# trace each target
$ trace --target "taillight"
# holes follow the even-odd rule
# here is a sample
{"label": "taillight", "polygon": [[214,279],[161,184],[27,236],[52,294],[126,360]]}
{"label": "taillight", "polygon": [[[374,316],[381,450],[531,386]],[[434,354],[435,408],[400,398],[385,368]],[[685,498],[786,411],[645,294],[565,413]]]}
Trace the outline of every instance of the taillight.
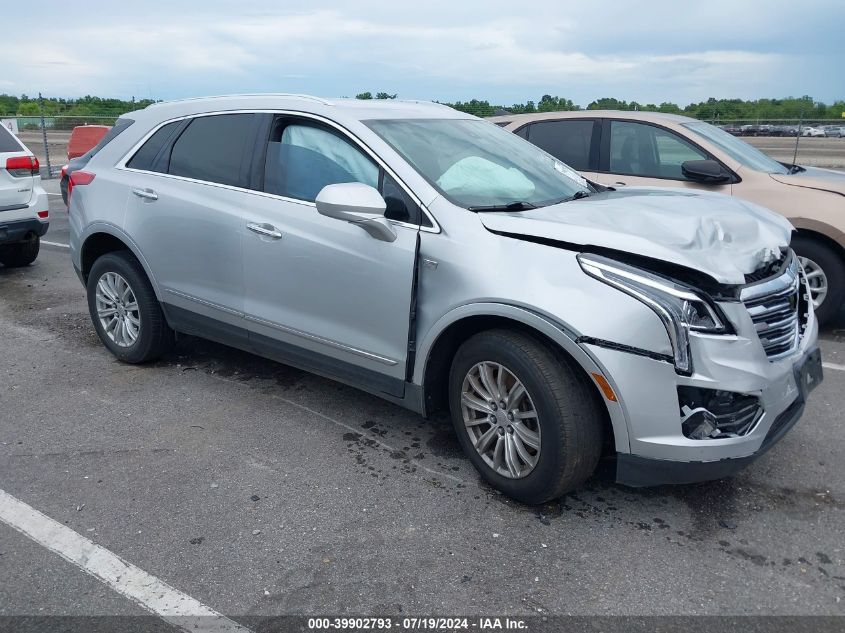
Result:
{"label": "taillight", "polygon": [[40,165],[38,159],[33,156],[22,156],[20,157],[11,157],[6,160],[6,170],[13,176],[18,177],[39,175]]}
{"label": "taillight", "polygon": [[37,212],[38,217],[42,219],[47,219],[49,216],[49,210],[43,210],[45,211],[41,211]]}
{"label": "taillight", "polygon": [[74,187],[90,184],[95,178],[95,174],[83,171],[75,171],[70,174],[68,181],[67,194],[69,204],[72,191]]}

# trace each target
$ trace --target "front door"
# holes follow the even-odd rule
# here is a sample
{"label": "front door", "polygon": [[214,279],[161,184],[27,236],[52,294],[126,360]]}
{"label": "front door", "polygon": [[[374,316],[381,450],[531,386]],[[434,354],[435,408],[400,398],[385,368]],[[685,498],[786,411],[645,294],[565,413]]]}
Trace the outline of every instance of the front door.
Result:
{"label": "front door", "polygon": [[[324,185],[358,181],[376,187],[389,199],[396,184],[353,140],[332,127],[304,118],[281,116],[275,118],[268,133],[265,166],[258,185],[265,195],[256,195],[245,220],[247,232],[244,245],[245,313],[253,346],[261,353],[377,392],[397,396],[403,395],[408,345],[409,317],[414,277],[418,232],[412,216],[403,217],[395,204],[388,204],[388,213],[399,213],[394,224],[398,236],[394,242],[379,241],[357,226],[318,214],[314,200]],[[392,203],[401,203],[400,197],[394,197]]]}
{"label": "front door", "polygon": [[705,152],[673,132],[659,126],[635,121],[608,120],[609,139],[603,142],[598,182],[610,186],[688,187],[731,195],[731,184],[704,184],[687,179],[682,172],[682,163],[689,160],[705,160],[711,158]]}

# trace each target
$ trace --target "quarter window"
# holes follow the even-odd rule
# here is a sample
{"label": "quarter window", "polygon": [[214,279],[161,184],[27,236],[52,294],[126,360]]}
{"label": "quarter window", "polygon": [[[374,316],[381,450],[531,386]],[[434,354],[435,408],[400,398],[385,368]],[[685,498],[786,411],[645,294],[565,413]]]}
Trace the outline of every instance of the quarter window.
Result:
{"label": "quarter window", "polygon": [[149,171],[160,171],[165,172],[167,168],[166,164],[162,167],[155,164],[155,160],[161,150],[170,140],[171,136],[182,123],[181,121],[175,121],[167,124],[158,129],[142,146],[125,165],[130,168]]}
{"label": "quarter window", "polygon": [[170,157],[168,173],[174,175],[205,181],[235,186],[241,184],[241,168],[246,151],[250,144],[250,133],[253,120],[253,114],[229,114],[199,117],[193,120],[175,142]]}
{"label": "quarter window", "polygon": [[590,170],[590,153],[595,122],[591,120],[560,120],[558,121],[542,121],[531,124],[528,133],[527,139],[532,143],[568,165],[574,169],[583,171]]}
{"label": "quarter window", "polygon": [[682,172],[682,163],[689,160],[704,160],[708,158],[706,154],[672,132],[652,125],[613,120],[611,124],[609,172],[613,173],[647,177],[686,180]]}
{"label": "quarter window", "polygon": [[382,183],[380,191],[386,203],[385,217],[389,219],[400,221],[413,224],[420,224],[420,209],[394,178],[385,172],[382,172]]}

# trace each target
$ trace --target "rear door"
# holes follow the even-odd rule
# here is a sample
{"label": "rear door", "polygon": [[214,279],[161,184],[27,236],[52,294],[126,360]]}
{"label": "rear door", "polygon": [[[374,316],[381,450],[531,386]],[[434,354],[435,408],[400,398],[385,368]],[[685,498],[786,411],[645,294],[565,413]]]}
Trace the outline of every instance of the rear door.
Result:
{"label": "rear door", "polygon": [[125,165],[132,172],[125,219],[126,232],[134,238],[160,286],[171,318],[183,328],[194,331],[179,318],[194,318],[198,315],[239,326],[243,326],[243,264],[242,241],[245,228],[243,220],[253,196],[245,191],[246,177],[253,152],[256,115],[249,113],[207,115],[170,123],[158,129]]}
{"label": "rear door", "polygon": [[[253,185],[263,192],[245,213],[243,226],[247,231],[244,244],[245,313],[253,346],[261,352],[319,373],[330,375],[376,392],[397,396],[403,395],[408,345],[409,321],[419,227],[419,209],[396,180],[383,170],[355,140],[336,128],[308,118],[282,115],[271,120],[265,137],[264,166]],[[387,202],[386,217],[392,220],[398,237],[394,242],[379,241],[355,225],[318,214],[314,200],[324,185],[358,181],[379,189]]]}
{"label": "rear door", "polygon": [[606,119],[604,123],[604,129],[597,181],[610,186],[688,187],[731,195],[731,184],[704,184],[689,180],[682,174],[682,163],[689,160],[707,160],[713,157],[689,140],[664,127],[644,122]]}
{"label": "rear door", "polygon": [[598,167],[600,138],[600,126],[598,121],[594,119],[567,118],[560,120],[537,121],[516,132],[521,136],[579,172],[588,179],[595,180]]}
{"label": "rear door", "polygon": [[20,168],[16,169],[7,169],[8,159],[27,159],[32,155],[9,130],[0,124],[0,212],[24,207],[28,205],[33,194],[34,180],[31,169]]}

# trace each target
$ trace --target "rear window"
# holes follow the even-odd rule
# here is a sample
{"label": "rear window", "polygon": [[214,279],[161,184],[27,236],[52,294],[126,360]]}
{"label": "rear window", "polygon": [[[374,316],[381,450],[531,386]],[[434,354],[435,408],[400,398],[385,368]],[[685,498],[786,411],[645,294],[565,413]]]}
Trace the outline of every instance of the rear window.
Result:
{"label": "rear window", "polygon": [[199,117],[193,120],[175,142],[171,153],[168,173],[204,181],[236,186],[241,184],[241,166],[250,138],[250,133],[254,114],[227,114]]}
{"label": "rear window", "polygon": [[0,152],[18,152],[22,151],[22,147],[14,135],[8,130],[4,126],[0,125]]}

